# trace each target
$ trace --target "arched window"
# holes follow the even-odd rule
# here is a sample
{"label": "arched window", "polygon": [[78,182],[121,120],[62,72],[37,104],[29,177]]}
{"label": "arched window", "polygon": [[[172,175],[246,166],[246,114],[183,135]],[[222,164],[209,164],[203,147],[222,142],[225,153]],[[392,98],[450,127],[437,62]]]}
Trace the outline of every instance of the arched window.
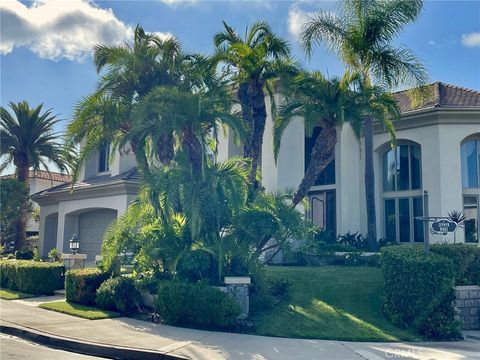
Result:
{"label": "arched window", "polygon": [[465,242],[478,242],[480,237],[479,222],[480,224],[480,136],[476,136],[468,139],[461,144],[461,170],[463,193],[463,209],[466,219],[464,222],[465,238]]}
{"label": "arched window", "polygon": [[412,143],[401,143],[394,148],[386,151],[382,154],[382,177],[384,221],[384,236],[388,241],[403,242],[424,242],[424,234],[422,222],[414,218],[423,215],[423,209],[421,167],[421,150],[419,145]]}

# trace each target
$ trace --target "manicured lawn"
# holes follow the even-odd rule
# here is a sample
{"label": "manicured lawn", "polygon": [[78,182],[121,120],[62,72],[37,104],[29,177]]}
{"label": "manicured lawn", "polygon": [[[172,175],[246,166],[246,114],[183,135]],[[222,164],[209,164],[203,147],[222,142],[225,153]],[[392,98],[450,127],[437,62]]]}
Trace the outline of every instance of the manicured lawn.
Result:
{"label": "manicured lawn", "polygon": [[39,305],[39,307],[45,309],[55,311],[62,313],[87,319],[92,320],[111,318],[120,317],[119,313],[103,310],[95,307],[91,307],[73,303],[69,303],[65,301],[55,301],[57,302],[44,303]]}
{"label": "manicured lawn", "polygon": [[6,300],[15,300],[20,299],[31,298],[35,296],[33,295],[11,290],[2,288],[1,290],[0,288],[0,298]]}
{"label": "manicured lawn", "polygon": [[395,327],[383,316],[381,308],[383,301],[383,285],[382,274],[378,268],[364,267],[328,266],[324,267],[267,267],[267,277],[271,279],[277,278],[290,280],[293,284],[286,299],[271,310],[254,318],[256,326],[256,334],[272,336],[304,338],[331,339],[359,341],[375,341],[420,340],[416,335]]}

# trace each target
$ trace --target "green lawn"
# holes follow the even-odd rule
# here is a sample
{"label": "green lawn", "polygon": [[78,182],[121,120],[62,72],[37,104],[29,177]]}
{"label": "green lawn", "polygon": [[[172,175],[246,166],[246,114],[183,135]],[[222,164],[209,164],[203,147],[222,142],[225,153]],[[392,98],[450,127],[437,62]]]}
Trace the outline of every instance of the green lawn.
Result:
{"label": "green lawn", "polygon": [[20,299],[31,298],[35,296],[33,295],[11,290],[2,288],[1,290],[0,288],[0,298],[6,300],[15,300]]}
{"label": "green lawn", "polygon": [[256,334],[272,336],[304,338],[331,339],[359,341],[375,341],[420,340],[416,335],[400,329],[389,323],[382,313],[381,308],[383,301],[383,285],[382,274],[378,268],[366,267],[328,266],[324,267],[267,267],[267,278],[282,278],[290,280],[293,284],[286,299],[271,310],[254,318],[256,326]]}
{"label": "green lawn", "polygon": [[103,310],[95,307],[91,307],[73,303],[69,303],[65,301],[55,301],[57,302],[52,302],[40,304],[39,307],[45,309],[54,311],[91,320],[104,319],[111,318],[120,317],[119,313]]}

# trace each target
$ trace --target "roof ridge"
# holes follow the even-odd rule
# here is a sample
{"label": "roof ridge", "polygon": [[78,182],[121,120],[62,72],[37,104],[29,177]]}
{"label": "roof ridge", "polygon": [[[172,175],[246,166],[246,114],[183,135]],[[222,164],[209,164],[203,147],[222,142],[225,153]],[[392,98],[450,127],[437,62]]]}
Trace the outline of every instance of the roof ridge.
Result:
{"label": "roof ridge", "polygon": [[436,83],[438,83],[443,86],[452,88],[460,90],[474,93],[479,94],[480,94],[480,91],[479,91],[465,87],[460,86],[458,85],[454,85],[452,84],[439,81]]}

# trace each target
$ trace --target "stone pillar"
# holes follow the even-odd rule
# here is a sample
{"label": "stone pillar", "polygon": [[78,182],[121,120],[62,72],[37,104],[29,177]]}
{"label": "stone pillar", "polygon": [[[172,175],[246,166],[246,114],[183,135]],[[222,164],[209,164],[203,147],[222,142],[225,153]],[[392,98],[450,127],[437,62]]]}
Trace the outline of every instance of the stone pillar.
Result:
{"label": "stone pillar", "polygon": [[236,301],[239,305],[242,311],[241,317],[248,317],[249,313],[249,286],[251,282],[250,277],[225,277],[224,281],[226,285],[226,292],[230,294]]}
{"label": "stone pillar", "polygon": [[454,287],[456,299],[454,303],[456,310],[455,319],[462,323],[462,330],[480,330],[480,286],[457,286]]}

